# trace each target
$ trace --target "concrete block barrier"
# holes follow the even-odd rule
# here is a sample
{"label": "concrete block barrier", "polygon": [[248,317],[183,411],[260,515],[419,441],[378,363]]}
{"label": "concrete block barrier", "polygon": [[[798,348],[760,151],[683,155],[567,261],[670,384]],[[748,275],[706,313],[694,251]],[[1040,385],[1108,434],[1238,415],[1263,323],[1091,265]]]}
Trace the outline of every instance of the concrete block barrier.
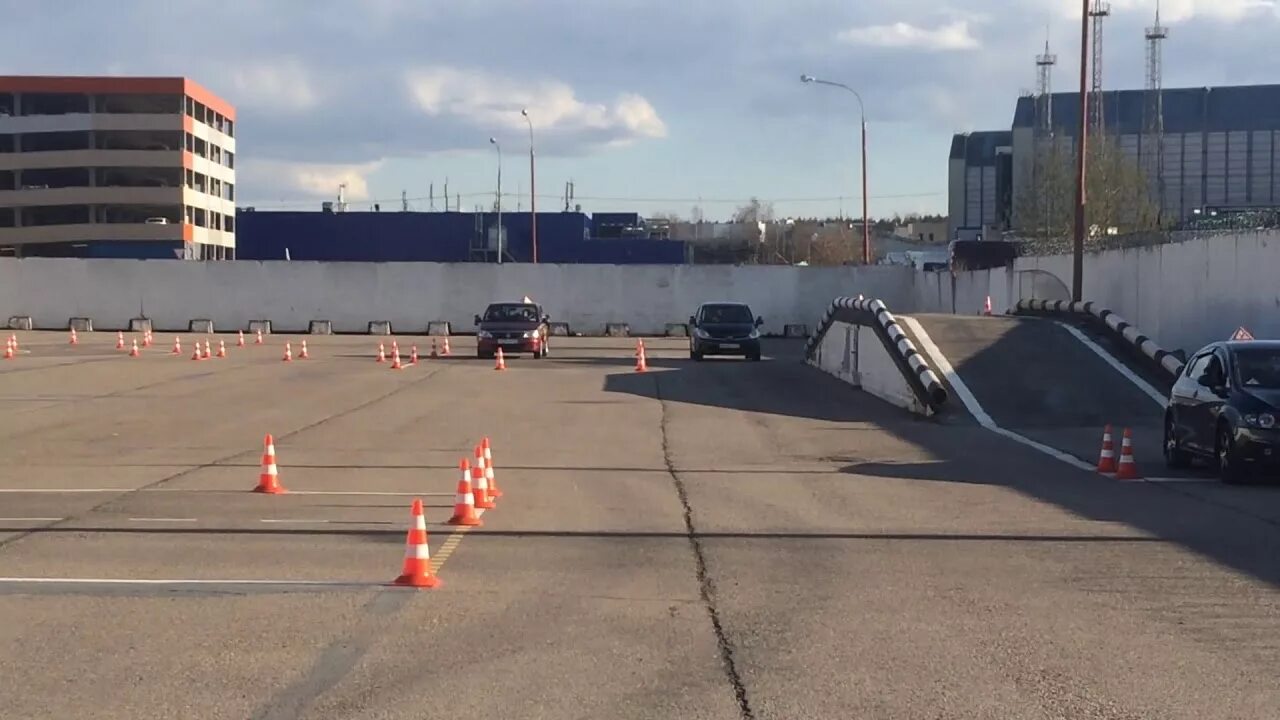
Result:
{"label": "concrete block barrier", "polygon": [[569,324],[565,322],[551,322],[549,326],[551,334],[557,336],[568,336],[571,334]]}
{"label": "concrete block barrier", "polygon": [[251,320],[248,324],[248,332],[255,334],[260,332],[264,335],[269,335],[272,331],[272,324],[270,320],[261,319],[263,320]]}
{"label": "concrete block barrier", "polygon": [[368,334],[373,335],[388,335],[392,334],[392,329],[390,321],[370,321],[368,324]]}
{"label": "concrete block barrier", "polygon": [[664,332],[665,336],[670,337],[687,337],[689,334],[688,325],[685,323],[668,323],[665,325]]}
{"label": "concrete block barrier", "polygon": [[74,329],[77,333],[82,332],[93,332],[93,323],[91,318],[83,317],[73,317],[68,320],[68,329]]}
{"label": "concrete block barrier", "polygon": [[783,337],[786,338],[807,338],[809,335],[807,325],[803,324],[784,324]]}
{"label": "concrete block barrier", "polygon": [[200,333],[211,334],[215,332],[213,320],[208,319],[194,319],[189,322],[188,332],[193,333]]}
{"label": "concrete block barrier", "polygon": [[133,333],[146,333],[153,332],[153,324],[151,318],[141,317],[131,318],[129,322],[129,331]]}
{"label": "concrete block barrier", "polygon": [[607,323],[605,329],[605,335],[609,337],[630,337],[630,325],[626,323]]}
{"label": "concrete block barrier", "polygon": [[12,330],[25,330],[29,331],[33,329],[32,317],[28,316],[14,316],[9,318],[8,323],[8,328]]}
{"label": "concrete block barrier", "polygon": [[333,334],[332,325],[331,321],[327,320],[313,320],[309,322],[308,333],[314,335],[329,335]]}
{"label": "concrete block barrier", "polygon": [[431,336],[447,336],[451,335],[451,326],[449,322],[445,321],[430,321],[427,326],[427,334]]}

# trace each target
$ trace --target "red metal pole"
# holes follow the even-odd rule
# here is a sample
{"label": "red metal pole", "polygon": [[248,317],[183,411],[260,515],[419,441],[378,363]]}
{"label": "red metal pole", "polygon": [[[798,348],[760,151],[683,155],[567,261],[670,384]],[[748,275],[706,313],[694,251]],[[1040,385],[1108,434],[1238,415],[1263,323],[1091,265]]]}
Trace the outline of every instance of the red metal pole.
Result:
{"label": "red metal pole", "polygon": [[871,264],[871,251],[870,228],[868,208],[867,163],[867,128],[864,116],[862,123],[861,151],[862,159],[862,188],[863,230],[864,234],[863,241],[863,263],[867,265]]}
{"label": "red metal pole", "polygon": [[1087,85],[1089,52],[1090,0],[1082,0],[1082,11],[1078,133],[1073,251],[1072,300],[1078,302],[1082,300],[1083,249],[1086,230],[1086,164],[1088,133],[1088,89]]}
{"label": "red metal pole", "polygon": [[536,208],[535,159],[532,141],[532,130],[531,132],[530,158],[531,206],[532,246],[532,263],[538,264],[538,252]]}

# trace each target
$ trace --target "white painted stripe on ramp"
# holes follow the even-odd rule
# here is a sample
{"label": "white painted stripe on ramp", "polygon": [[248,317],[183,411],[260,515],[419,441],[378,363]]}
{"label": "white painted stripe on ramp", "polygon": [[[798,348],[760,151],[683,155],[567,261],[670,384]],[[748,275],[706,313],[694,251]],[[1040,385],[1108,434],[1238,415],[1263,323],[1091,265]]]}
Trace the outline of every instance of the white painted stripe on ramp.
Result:
{"label": "white painted stripe on ramp", "polygon": [[1143,379],[1133,372],[1076,327],[1067,324],[1060,321],[1055,322],[1097,355],[1120,374],[1131,382],[1140,390],[1151,398],[1163,411],[1167,398]]}
{"label": "white painted stripe on ramp", "polygon": [[921,325],[914,318],[898,316],[899,322],[906,324],[915,336],[921,348],[945,378],[970,413],[984,428],[1034,449],[1081,470],[1092,473],[1096,470],[1094,466],[1066,453],[999,426],[981,406],[977,399],[955,371],[953,367]]}

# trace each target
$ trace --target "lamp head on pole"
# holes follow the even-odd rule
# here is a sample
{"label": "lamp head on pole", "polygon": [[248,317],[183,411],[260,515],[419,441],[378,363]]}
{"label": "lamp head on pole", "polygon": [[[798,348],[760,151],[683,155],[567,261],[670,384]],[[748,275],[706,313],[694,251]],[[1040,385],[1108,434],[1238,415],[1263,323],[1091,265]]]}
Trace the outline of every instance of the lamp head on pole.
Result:
{"label": "lamp head on pole", "polygon": [[523,108],[521,111],[521,115],[525,117],[529,117],[529,113],[527,108]]}
{"label": "lamp head on pole", "polygon": [[803,74],[799,77],[802,83],[810,83],[814,82],[816,78],[814,76]]}
{"label": "lamp head on pole", "polygon": [[497,139],[493,137],[489,137],[489,142],[494,145],[498,145]]}

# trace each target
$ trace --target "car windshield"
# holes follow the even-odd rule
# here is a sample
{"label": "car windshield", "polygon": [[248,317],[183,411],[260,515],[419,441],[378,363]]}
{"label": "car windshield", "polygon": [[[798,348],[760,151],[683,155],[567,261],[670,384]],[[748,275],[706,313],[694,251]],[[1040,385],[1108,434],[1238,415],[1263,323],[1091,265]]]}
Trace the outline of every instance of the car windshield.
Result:
{"label": "car windshield", "polygon": [[1240,349],[1235,351],[1236,366],[1241,384],[1246,388],[1257,389],[1280,389],[1280,350],[1275,349],[1258,348],[1254,349]]}
{"label": "car windshield", "polygon": [[723,304],[725,305],[710,305],[704,306],[701,322],[709,324],[749,324],[753,322],[750,310],[747,306],[743,305]]}
{"label": "car windshield", "polygon": [[487,322],[538,322],[537,306],[522,304],[499,304],[489,306],[486,311],[483,320]]}

